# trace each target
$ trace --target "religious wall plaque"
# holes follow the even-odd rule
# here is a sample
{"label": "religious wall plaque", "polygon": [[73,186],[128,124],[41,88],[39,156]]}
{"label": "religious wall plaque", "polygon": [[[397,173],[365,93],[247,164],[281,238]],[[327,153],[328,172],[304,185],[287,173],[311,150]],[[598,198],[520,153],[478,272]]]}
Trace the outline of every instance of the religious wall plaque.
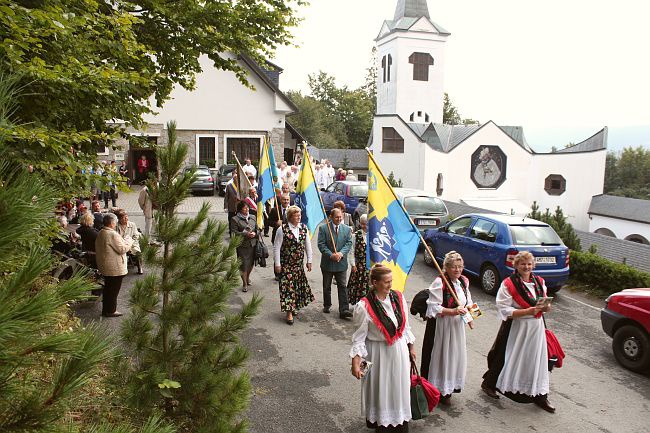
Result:
{"label": "religious wall plaque", "polygon": [[507,157],[498,146],[479,146],[476,151],[472,154],[471,163],[471,179],[479,189],[496,189],[500,187],[506,179]]}

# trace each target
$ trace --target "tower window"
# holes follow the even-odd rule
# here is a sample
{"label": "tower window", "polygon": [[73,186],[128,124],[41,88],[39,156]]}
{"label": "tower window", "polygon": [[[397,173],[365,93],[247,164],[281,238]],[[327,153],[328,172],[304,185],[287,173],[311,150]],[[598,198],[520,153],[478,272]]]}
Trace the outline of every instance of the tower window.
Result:
{"label": "tower window", "polygon": [[390,127],[383,127],[382,130],[382,153],[404,153],[404,140],[394,128]]}
{"label": "tower window", "polygon": [[391,74],[390,74],[392,63],[392,56],[389,54],[385,56],[383,56],[381,64],[382,66],[383,78],[383,82],[386,83],[386,82],[390,82],[391,78]]}
{"label": "tower window", "polygon": [[428,53],[421,53],[417,52],[411,54],[409,58],[409,63],[413,64],[413,80],[422,81],[428,81],[429,71],[429,66],[434,65],[434,60],[432,56]]}
{"label": "tower window", "polygon": [[413,122],[414,120],[414,113],[411,113],[410,117],[410,121]]}

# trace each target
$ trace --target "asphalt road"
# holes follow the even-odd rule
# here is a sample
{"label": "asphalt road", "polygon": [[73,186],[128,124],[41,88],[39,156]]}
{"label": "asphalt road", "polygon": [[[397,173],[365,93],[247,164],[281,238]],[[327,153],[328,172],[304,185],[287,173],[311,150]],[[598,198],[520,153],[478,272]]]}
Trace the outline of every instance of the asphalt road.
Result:
{"label": "asphalt road", "polygon": [[[451,406],[438,408],[425,420],[411,422],[411,432],[458,431],[543,432],[648,432],[650,424],[650,377],[629,372],[617,364],[611,351],[611,340],[601,330],[599,311],[603,303],[562,291],[556,296],[552,313],[547,314],[547,325],[555,332],[567,355],[564,367],[551,373],[551,392],[549,398],[558,411],[551,415],[533,405],[518,404],[507,399],[492,400],[480,391],[481,377],[486,368],[486,357],[498,329],[493,297],[483,294],[473,280],[470,291],[484,313],[474,330],[468,330],[468,370],[465,390],[453,397]],[[322,284],[317,264],[308,277],[317,301],[301,312],[293,326],[287,325],[280,310],[278,291],[271,266],[253,271],[251,290],[244,294],[239,288],[231,300],[231,308],[238,308],[255,293],[265,296],[261,312],[241,338],[250,351],[249,370],[252,378],[253,392],[248,415],[251,433],[339,433],[368,432],[360,407],[360,382],[351,376],[349,352],[353,323],[339,319],[337,312],[336,287],[332,286],[334,306],[331,314],[322,313]],[[406,298],[410,301],[417,291],[427,287],[436,275],[433,269],[426,266],[419,254],[407,284]],[[136,277],[130,274],[125,280],[118,307],[125,312],[129,289]],[[424,330],[424,322],[411,316],[411,325],[417,338],[418,358]],[[77,310],[86,322],[99,316],[99,305],[91,305]],[[117,331],[120,319],[102,320],[102,324]],[[221,199],[214,198],[214,209],[222,210]],[[313,241],[316,263],[321,259]],[[141,225],[140,216],[131,218]],[[220,213],[213,216],[226,218]]]}

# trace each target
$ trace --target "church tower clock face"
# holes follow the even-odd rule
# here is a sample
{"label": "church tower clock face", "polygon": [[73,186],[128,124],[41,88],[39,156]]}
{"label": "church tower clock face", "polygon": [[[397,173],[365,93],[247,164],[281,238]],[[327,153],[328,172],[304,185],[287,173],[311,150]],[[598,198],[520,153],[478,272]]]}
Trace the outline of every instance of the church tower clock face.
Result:
{"label": "church tower clock face", "polygon": [[496,189],[500,187],[506,179],[507,157],[498,146],[479,146],[472,155],[471,162],[471,178],[475,185],[480,189]]}

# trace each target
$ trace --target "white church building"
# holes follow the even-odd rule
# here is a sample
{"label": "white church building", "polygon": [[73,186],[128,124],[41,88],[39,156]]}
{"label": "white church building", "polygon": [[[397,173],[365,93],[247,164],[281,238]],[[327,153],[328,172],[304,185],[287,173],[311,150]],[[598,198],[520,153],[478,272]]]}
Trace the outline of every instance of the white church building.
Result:
{"label": "white church building", "polygon": [[589,230],[588,211],[592,196],[603,193],[607,140],[606,127],[580,143],[553,153],[537,153],[527,144],[522,127],[498,125],[491,121],[480,125],[443,125],[445,45],[450,33],[431,19],[426,0],[398,0],[394,18],[384,22],[376,39],[378,59],[377,106],[369,146],[386,175],[393,171],[395,177],[402,180],[404,186],[434,192],[443,199],[500,212],[524,215],[530,211],[531,204],[536,201],[541,209],[561,207],[576,229]]}

